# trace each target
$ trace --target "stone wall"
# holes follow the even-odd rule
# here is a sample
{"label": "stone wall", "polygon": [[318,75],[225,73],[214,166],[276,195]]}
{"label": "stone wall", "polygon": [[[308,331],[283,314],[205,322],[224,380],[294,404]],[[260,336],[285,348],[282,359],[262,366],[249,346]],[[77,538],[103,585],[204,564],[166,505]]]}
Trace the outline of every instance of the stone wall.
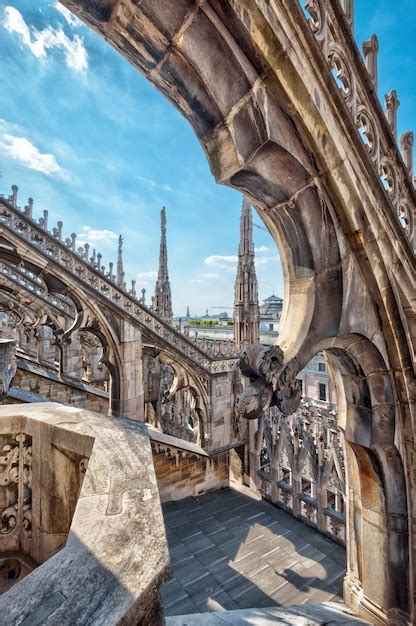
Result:
{"label": "stone wall", "polygon": [[25,391],[54,401],[75,406],[81,408],[104,414],[108,414],[108,393],[100,390],[95,390],[87,385],[71,383],[68,381],[61,381],[56,374],[48,374],[47,372],[33,371],[33,369],[23,369],[19,366],[17,371],[13,379],[10,394],[2,400],[2,404],[15,404],[24,401],[24,394],[19,394],[23,399],[15,398],[12,390],[17,388],[21,391]]}
{"label": "stone wall", "polygon": [[[28,574],[0,598],[1,624],[121,624],[125,625],[150,624],[155,626],[163,623],[158,590],[168,575],[169,557],[148,432],[143,424],[120,418],[112,418],[61,404],[43,403],[0,407],[0,437],[2,446],[0,494],[6,507],[1,516],[5,532],[0,533],[2,555],[9,556],[12,548],[40,563],[49,557],[48,561]],[[14,485],[9,485],[7,468]]]}
{"label": "stone wall", "polygon": [[185,449],[177,439],[177,447],[169,443],[152,440],[153,461],[158,483],[160,497],[162,502],[182,499],[191,496],[196,496],[209,491],[213,491],[228,486],[229,479],[228,451],[221,452],[211,457],[201,449],[199,453],[191,449]]}

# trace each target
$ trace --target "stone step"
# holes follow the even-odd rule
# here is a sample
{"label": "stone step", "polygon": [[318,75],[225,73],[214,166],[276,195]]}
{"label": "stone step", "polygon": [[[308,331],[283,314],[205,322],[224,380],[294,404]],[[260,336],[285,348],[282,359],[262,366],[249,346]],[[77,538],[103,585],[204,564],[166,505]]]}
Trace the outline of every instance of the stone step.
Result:
{"label": "stone step", "polygon": [[226,625],[243,626],[264,626],[280,624],[299,626],[317,626],[327,624],[355,626],[362,625],[368,626],[369,622],[359,618],[340,603],[330,602],[301,605],[282,607],[242,609],[219,612],[210,612],[176,616],[167,616],[165,620],[166,626],[222,626]]}

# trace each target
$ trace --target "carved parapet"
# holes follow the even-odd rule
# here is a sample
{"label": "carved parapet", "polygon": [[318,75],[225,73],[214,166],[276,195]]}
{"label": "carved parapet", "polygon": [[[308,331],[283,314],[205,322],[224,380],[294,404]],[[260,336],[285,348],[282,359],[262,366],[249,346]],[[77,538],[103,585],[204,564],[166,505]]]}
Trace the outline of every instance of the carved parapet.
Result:
{"label": "carved parapet", "polygon": [[239,402],[237,410],[238,418],[251,419],[258,419],[266,409],[276,405],[283,415],[288,415],[294,412],[300,403],[301,395],[300,381],[295,378],[301,369],[295,358],[285,366],[283,352],[279,346],[265,347],[259,344],[253,344],[244,350],[240,362],[240,368],[244,376],[250,378],[250,383],[244,390]]}

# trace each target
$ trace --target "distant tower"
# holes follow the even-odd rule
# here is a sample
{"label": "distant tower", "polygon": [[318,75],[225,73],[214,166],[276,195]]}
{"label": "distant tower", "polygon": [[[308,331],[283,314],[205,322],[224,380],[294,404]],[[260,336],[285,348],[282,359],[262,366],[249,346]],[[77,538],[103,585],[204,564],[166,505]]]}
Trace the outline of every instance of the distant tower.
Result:
{"label": "distant tower", "polygon": [[126,288],[124,267],[123,266],[123,260],[122,251],[123,239],[122,235],[119,236],[118,247],[117,272],[116,282],[118,287],[124,289]]}
{"label": "distant tower", "polygon": [[172,322],[173,313],[172,308],[171,289],[169,280],[167,258],[166,227],[166,211],[164,206],[161,211],[161,235],[158,276],[155,287],[155,293],[153,301],[153,311],[168,322]]}
{"label": "distant tower", "polygon": [[240,241],[238,253],[238,264],[235,285],[234,310],[234,340],[238,348],[253,343],[258,343],[260,340],[260,316],[258,300],[258,287],[255,269],[254,256],[253,233],[251,207],[248,200],[244,195],[240,223]]}
{"label": "distant tower", "polygon": [[186,318],[189,319],[190,317],[190,315],[189,306],[187,306],[186,314]]}

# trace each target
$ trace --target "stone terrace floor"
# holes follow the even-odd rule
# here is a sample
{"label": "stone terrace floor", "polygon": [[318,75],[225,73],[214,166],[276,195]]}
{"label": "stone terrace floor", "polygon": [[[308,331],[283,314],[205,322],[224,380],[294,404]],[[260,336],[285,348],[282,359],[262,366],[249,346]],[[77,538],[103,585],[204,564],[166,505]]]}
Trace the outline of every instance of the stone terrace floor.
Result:
{"label": "stone terrace floor", "polygon": [[296,605],[313,602],[342,601],[342,584],[345,571],[345,550],[316,531],[293,518],[277,507],[234,490],[226,489],[216,492],[163,505],[163,509],[171,559],[171,577],[162,589],[161,593],[166,615],[184,615],[211,611]]}

